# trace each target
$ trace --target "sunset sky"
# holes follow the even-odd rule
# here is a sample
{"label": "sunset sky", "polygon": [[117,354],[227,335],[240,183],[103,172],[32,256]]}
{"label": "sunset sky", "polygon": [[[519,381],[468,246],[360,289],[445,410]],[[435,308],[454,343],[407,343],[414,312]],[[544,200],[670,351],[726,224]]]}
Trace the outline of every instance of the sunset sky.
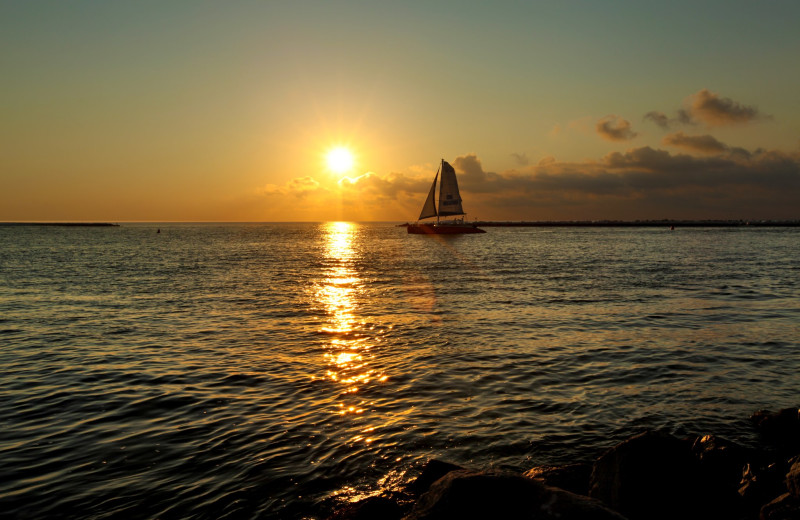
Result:
{"label": "sunset sky", "polygon": [[[703,218],[800,219],[800,4],[797,0],[743,1],[415,1],[231,1],[117,2],[5,1],[0,6],[0,221],[241,221],[416,220],[441,158],[455,165],[468,217],[486,220]],[[352,164],[326,160],[337,146],[352,153]]]}

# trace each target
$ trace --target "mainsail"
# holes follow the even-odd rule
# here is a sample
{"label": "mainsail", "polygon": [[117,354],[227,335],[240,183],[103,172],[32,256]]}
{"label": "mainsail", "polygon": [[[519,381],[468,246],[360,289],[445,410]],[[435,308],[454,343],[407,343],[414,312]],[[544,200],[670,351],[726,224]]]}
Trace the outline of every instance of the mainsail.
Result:
{"label": "mainsail", "polygon": [[435,177],[429,193],[427,198],[421,211],[419,218],[420,220],[425,218],[432,217],[437,215],[435,204],[435,192],[436,184],[438,176],[438,171]]}
{"label": "mainsail", "polygon": [[[460,215],[464,214],[462,207],[462,200],[460,195],[454,168],[446,161],[442,161],[441,180],[439,198],[438,213],[440,216],[453,215]],[[428,203],[426,201],[426,208]]]}

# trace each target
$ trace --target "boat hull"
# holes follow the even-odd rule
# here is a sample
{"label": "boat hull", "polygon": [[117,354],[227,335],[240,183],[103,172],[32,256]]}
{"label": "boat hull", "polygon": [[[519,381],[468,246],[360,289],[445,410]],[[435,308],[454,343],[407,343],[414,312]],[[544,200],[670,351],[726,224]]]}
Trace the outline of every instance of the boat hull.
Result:
{"label": "boat hull", "polygon": [[473,224],[468,224],[463,224],[408,224],[407,229],[408,234],[446,235],[457,234],[464,234],[485,233],[485,230],[479,228]]}

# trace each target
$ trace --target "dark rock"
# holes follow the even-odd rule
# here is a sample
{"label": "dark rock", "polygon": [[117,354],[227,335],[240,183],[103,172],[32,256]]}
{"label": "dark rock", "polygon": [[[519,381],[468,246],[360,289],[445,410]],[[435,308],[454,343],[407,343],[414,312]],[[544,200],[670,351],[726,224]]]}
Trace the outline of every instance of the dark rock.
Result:
{"label": "dark rock", "polygon": [[622,516],[606,507],[598,501],[545,485],[538,481],[517,475],[497,471],[477,472],[466,470],[451,471],[433,484],[428,492],[422,495],[405,520],[482,519],[501,519],[506,520],[523,519],[552,520],[556,519],[585,520],[624,520]]}
{"label": "dark rock", "polygon": [[786,461],[779,461],[767,465],[747,464],[744,468],[740,487],[738,491],[739,495],[743,497],[746,507],[750,510],[757,510],[764,504],[787,492],[786,477],[790,467]]}
{"label": "dark rock", "polygon": [[724,486],[734,490],[738,487],[744,467],[750,457],[746,449],[734,443],[712,435],[705,435],[696,439],[692,446],[692,451],[699,461],[704,474],[707,479],[712,479]]}
{"label": "dark rock", "polygon": [[337,511],[327,518],[330,520],[400,520],[403,516],[410,508],[410,504],[399,501],[393,496],[382,495],[369,497],[349,505]]}
{"label": "dark rock", "polygon": [[787,453],[790,455],[796,455],[800,450],[800,409],[796,408],[786,408],[774,413],[767,410],[758,410],[751,418],[759,432],[765,441],[772,444],[783,453]]}
{"label": "dark rock", "polygon": [[702,483],[702,492],[709,508],[714,508],[711,504],[719,504],[725,507],[715,509],[728,511],[732,514],[746,506],[743,497],[739,493],[744,468],[753,455],[750,451],[734,443],[712,435],[705,435],[696,439],[692,446],[692,451],[700,464],[700,473],[699,477]]}
{"label": "dark rock", "polygon": [[465,469],[457,465],[436,459],[431,459],[425,463],[420,474],[408,487],[408,491],[411,495],[418,496],[427,491],[433,483],[452,471]]}
{"label": "dark rock", "polygon": [[541,466],[533,468],[525,472],[524,476],[530,478],[540,481],[549,486],[557,487],[581,495],[588,495],[589,487],[589,482],[592,470],[592,464],[571,464],[564,466]]}
{"label": "dark rock", "polygon": [[800,455],[790,461],[791,465],[786,477],[786,481],[787,488],[793,497],[800,499]]}
{"label": "dark rock", "polygon": [[759,516],[759,520],[796,520],[800,518],[800,500],[789,493],[785,493],[762,507]]}
{"label": "dark rock", "polygon": [[[596,498],[633,520],[639,520],[706,518],[710,511],[718,507],[715,499],[704,495],[706,488],[700,477],[699,462],[693,455],[689,443],[662,432],[649,431],[624,441],[601,456],[595,463],[591,478],[589,496]],[[713,517],[726,518],[726,512],[714,511]]]}

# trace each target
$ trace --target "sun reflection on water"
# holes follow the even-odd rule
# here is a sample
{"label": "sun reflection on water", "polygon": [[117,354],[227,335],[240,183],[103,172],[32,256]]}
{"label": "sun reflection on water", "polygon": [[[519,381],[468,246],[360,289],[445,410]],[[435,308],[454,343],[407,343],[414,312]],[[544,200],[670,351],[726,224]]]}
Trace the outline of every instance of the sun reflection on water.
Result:
{"label": "sun reflection on water", "polygon": [[[325,251],[327,266],[324,276],[317,288],[316,297],[326,311],[327,319],[320,326],[320,332],[329,336],[324,356],[326,364],[325,378],[340,384],[344,394],[357,394],[363,387],[371,382],[385,382],[388,376],[371,367],[369,352],[376,340],[364,321],[358,318],[358,299],[365,289],[354,264],[358,255],[353,245],[358,231],[356,224],[341,222],[323,224],[323,232],[326,240]],[[358,415],[364,412],[364,402],[354,401],[337,403],[337,413]]]}

